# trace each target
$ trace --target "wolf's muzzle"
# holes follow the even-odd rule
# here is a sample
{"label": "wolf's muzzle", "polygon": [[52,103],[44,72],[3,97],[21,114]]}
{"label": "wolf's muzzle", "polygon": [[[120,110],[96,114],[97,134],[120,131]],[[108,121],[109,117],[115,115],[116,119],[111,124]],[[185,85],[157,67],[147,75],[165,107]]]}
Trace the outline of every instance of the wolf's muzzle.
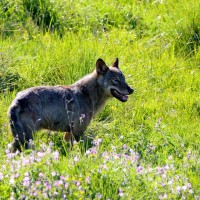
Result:
{"label": "wolf's muzzle", "polygon": [[134,89],[133,89],[128,86],[127,91],[128,89],[129,94],[132,94],[134,91]]}

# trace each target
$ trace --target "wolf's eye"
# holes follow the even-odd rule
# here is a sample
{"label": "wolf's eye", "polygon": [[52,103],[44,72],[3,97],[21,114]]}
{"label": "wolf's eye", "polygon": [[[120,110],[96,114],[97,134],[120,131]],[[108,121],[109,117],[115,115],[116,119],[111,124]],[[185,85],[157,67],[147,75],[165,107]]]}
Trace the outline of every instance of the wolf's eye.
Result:
{"label": "wolf's eye", "polygon": [[113,77],[112,80],[119,81],[120,81],[119,77]]}
{"label": "wolf's eye", "polygon": [[110,79],[112,80],[113,84],[118,84],[119,80],[120,79],[113,77],[115,78]]}

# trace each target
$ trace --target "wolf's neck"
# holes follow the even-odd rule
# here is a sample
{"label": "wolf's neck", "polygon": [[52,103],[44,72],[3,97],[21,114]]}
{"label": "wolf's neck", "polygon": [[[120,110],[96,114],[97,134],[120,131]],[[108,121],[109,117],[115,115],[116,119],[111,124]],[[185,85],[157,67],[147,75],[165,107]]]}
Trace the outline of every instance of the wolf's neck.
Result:
{"label": "wolf's neck", "polygon": [[104,107],[106,100],[108,100],[109,97],[106,95],[102,88],[98,85],[97,81],[97,77],[98,77],[97,73],[95,71],[90,74],[87,75],[75,83],[88,99],[90,101],[91,109],[93,113],[93,115],[95,115]]}

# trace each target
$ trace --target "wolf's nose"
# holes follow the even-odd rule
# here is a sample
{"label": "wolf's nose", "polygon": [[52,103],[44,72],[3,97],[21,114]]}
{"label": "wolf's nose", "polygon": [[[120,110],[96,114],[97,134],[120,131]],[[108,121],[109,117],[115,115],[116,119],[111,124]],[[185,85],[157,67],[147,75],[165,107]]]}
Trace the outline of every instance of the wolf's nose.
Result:
{"label": "wolf's nose", "polygon": [[134,91],[134,89],[133,89],[129,87],[128,86],[128,90],[129,94],[132,94]]}

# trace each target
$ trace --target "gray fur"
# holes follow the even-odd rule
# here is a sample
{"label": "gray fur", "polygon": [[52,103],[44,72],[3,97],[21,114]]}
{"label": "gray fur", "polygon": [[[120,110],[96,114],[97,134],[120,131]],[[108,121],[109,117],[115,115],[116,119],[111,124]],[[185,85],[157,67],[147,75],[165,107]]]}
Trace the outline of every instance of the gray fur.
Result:
{"label": "gray fur", "polygon": [[71,142],[73,142],[72,135],[78,141],[83,134],[92,119],[103,107],[108,99],[114,96],[123,102],[127,100],[127,95],[131,94],[134,91],[126,84],[124,76],[118,67],[118,59],[114,62],[112,66],[108,67],[102,59],[98,59],[96,63],[96,70],[95,70],[70,86],[41,86],[29,88],[18,93],[16,97],[13,101],[9,109],[10,126],[14,139],[12,146],[14,152],[17,149],[21,149],[20,147],[27,149],[29,141],[33,139],[33,133],[41,129],[48,129],[54,131],[58,131],[70,133],[71,138]]}

